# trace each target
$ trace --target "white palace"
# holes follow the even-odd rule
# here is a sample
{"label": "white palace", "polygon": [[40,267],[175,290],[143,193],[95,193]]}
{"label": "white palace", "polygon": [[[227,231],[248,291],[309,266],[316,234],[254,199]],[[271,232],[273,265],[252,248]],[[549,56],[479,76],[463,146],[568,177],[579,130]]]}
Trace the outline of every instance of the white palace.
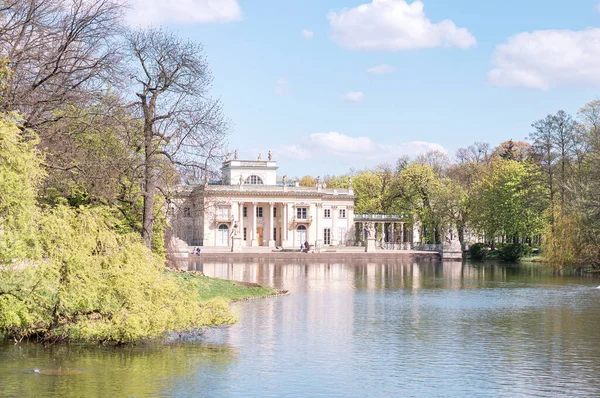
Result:
{"label": "white palace", "polygon": [[222,166],[222,180],[219,185],[206,183],[202,185],[181,187],[172,207],[170,224],[176,237],[184,241],[190,246],[231,246],[233,236],[240,236],[242,248],[260,246],[297,248],[306,241],[318,246],[335,246],[354,245],[356,241],[354,225],[354,195],[352,187],[346,188],[328,188],[319,179],[314,187],[301,187],[295,182],[288,182],[285,176],[278,182],[276,172],[278,168],[270,152],[265,162],[259,154],[258,160],[239,160],[236,151],[233,159],[226,158]]}

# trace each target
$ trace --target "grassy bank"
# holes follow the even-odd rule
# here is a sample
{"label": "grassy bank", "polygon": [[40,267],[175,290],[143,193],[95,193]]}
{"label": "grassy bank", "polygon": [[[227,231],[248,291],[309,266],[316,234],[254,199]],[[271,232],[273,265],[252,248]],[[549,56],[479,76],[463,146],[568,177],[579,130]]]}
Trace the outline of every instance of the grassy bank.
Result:
{"label": "grassy bank", "polygon": [[198,274],[183,272],[167,271],[168,275],[182,285],[193,289],[201,302],[206,302],[213,299],[218,298],[235,301],[250,298],[271,296],[277,294],[277,290],[271,287],[264,287],[257,284],[243,283],[215,278],[211,278]]}

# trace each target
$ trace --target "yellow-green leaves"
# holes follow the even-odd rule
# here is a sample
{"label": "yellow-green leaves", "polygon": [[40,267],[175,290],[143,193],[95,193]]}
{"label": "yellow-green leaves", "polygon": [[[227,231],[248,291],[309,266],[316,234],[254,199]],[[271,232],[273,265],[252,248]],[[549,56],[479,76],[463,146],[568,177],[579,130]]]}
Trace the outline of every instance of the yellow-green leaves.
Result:
{"label": "yellow-green leaves", "polygon": [[15,115],[6,115],[0,118],[0,264],[9,263],[15,259],[26,256],[31,256],[34,249],[35,233],[34,229],[37,216],[36,197],[36,190],[44,174],[40,166],[40,158],[35,148],[37,137],[31,132],[22,132],[18,124],[19,118]]}

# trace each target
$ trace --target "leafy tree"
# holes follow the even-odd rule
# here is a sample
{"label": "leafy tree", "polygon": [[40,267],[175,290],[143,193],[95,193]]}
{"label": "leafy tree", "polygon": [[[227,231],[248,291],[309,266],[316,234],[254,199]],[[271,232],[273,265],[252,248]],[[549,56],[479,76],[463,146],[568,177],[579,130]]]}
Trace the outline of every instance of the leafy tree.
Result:
{"label": "leafy tree", "polygon": [[493,161],[490,168],[486,170],[480,181],[475,185],[475,193],[472,203],[471,217],[474,227],[492,241],[498,236],[502,236],[506,240],[515,241],[524,240],[542,233],[545,224],[544,211],[546,204],[540,179],[540,172],[537,166],[531,163],[499,158]]}
{"label": "leafy tree", "polygon": [[305,187],[315,187],[316,185],[316,179],[309,175],[306,175],[302,177],[299,182],[299,185]]}
{"label": "leafy tree", "polygon": [[36,149],[37,135],[27,130],[21,132],[20,119],[15,115],[6,115],[0,119],[0,268],[5,264],[9,264],[14,260],[32,255],[37,237],[35,226],[39,212],[36,206],[36,193],[44,174],[40,166],[39,155]]}
{"label": "leafy tree", "polygon": [[360,214],[381,214],[385,212],[385,210],[382,204],[383,200],[382,192],[384,189],[384,182],[381,175],[372,171],[363,171],[352,178],[352,183],[355,196],[356,194],[355,207],[355,213]]}
{"label": "leafy tree", "polygon": [[33,133],[22,132],[15,117],[9,116],[0,120],[0,331],[18,341],[23,338],[37,338],[42,341],[73,339],[120,342],[131,342],[141,339],[161,336],[170,331],[186,330],[205,325],[231,323],[235,320],[224,302],[201,303],[195,291],[178,283],[163,270],[164,257],[151,252],[144,245],[139,234],[121,230],[121,219],[112,207],[76,208],[60,205],[50,208],[38,208],[36,204],[36,189],[42,177],[41,158],[35,147],[36,142]]}

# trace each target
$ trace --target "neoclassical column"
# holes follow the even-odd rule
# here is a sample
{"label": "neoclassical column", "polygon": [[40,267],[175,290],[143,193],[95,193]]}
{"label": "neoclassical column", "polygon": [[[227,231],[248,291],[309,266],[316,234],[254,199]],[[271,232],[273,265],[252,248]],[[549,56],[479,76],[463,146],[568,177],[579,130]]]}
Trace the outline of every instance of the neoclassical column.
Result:
{"label": "neoclassical column", "polygon": [[400,223],[400,243],[402,243],[402,248],[404,248],[404,223]]}
{"label": "neoclassical column", "polygon": [[337,237],[336,223],[338,216],[337,207],[338,206],[335,205],[331,206],[332,215],[332,219],[331,244],[336,247],[339,243]]}
{"label": "neoclassical column", "polygon": [[320,226],[320,222],[322,211],[323,204],[321,203],[316,203],[315,207],[316,211],[315,222],[316,230],[315,243],[317,247],[321,247],[323,243],[322,240],[322,234]]}
{"label": "neoclassical column", "polygon": [[252,223],[251,242],[251,246],[257,246],[256,234],[257,224],[257,214],[256,216],[257,208],[257,202],[252,202]]}
{"label": "neoclassical column", "polygon": [[274,247],[275,245],[274,227],[274,219],[273,214],[274,204],[273,202],[269,202],[269,235],[268,235],[270,238],[268,242],[269,247]]}
{"label": "neoclassical column", "polygon": [[283,211],[283,221],[282,225],[283,225],[282,246],[285,245],[289,245],[288,240],[288,204],[284,202],[282,207]]}
{"label": "neoclassical column", "polygon": [[244,204],[243,202],[239,202],[238,207],[238,217],[239,233],[241,237],[241,241],[243,245],[245,244],[244,233],[244,227],[243,212]]}

